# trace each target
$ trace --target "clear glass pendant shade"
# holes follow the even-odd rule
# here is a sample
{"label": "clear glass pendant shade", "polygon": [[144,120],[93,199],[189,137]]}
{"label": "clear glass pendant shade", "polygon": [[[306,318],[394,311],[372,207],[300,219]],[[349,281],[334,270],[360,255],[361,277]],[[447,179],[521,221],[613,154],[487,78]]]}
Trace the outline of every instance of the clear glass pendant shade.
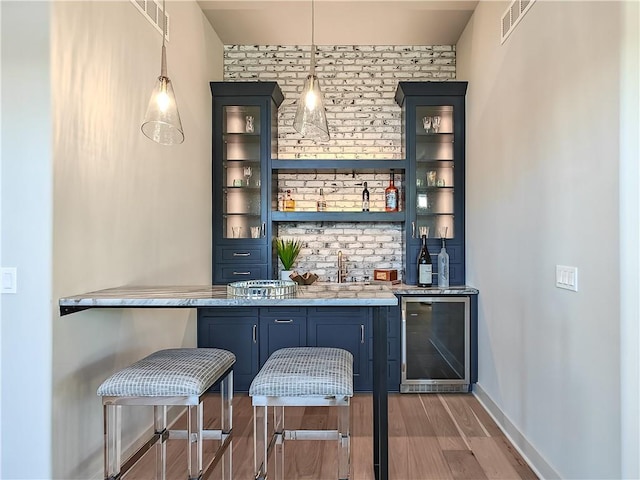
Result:
{"label": "clear glass pendant shade", "polygon": [[160,75],[157,80],[149,102],[146,114],[141,127],[142,131],[147,137],[156,142],[164,145],[179,144],[184,141],[184,134],[171,81],[168,77]]}
{"label": "clear glass pendant shade", "polygon": [[325,142],[330,139],[324,103],[324,99],[320,89],[318,80],[313,72],[306,79],[301,96],[298,100],[296,113],[294,120],[294,127],[303,137],[312,139],[317,142]]}
{"label": "clear glass pendant shade", "polygon": [[166,47],[165,43],[167,20],[165,6],[165,0],[163,0],[162,5],[163,28],[162,33],[161,71],[151,95],[147,109],[141,128],[143,134],[152,140],[160,144],[165,145],[181,144],[184,140],[184,134],[175,96],[171,82],[167,75]]}

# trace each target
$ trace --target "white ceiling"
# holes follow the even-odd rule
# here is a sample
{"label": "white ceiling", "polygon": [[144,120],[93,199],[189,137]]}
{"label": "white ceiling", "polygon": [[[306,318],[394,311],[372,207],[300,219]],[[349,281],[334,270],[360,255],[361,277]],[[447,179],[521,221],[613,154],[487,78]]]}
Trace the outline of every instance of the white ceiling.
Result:
{"label": "white ceiling", "polygon": [[[450,45],[456,43],[479,1],[452,0],[315,0],[315,45]],[[311,0],[198,0],[199,5],[224,44],[273,45],[311,45]]]}

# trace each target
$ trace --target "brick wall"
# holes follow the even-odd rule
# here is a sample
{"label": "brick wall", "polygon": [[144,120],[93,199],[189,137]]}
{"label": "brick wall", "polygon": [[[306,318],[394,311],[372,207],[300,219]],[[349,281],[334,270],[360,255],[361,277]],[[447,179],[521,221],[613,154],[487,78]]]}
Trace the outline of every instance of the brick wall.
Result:
{"label": "brick wall", "polygon": [[[279,111],[278,157],[282,159],[309,158],[336,159],[402,159],[400,109],[394,99],[397,83],[403,81],[455,80],[455,46],[316,46],[316,72],[324,95],[331,140],[325,144],[317,144],[300,136],[292,127],[297,99],[309,70],[310,46],[226,45],[224,57],[224,77],[226,81],[277,81],[285,97]],[[304,246],[295,268],[301,273],[311,271],[327,281],[335,281],[337,274],[337,252],[341,250],[347,262],[348,277],[356,281],[372,275],[373,268],[394,268],[402,272],[402,223],[305,223],[280,223],[277,236],[301,238]],[[387,173],[356,173],[355,178],[352,174],[330,171],[321,171],[312,173],[280,174],[278,178],[279,192],[291,190],[298,210],[315,210],[315,203],[320,187],[324,189],[328,210],[360,210],[362,182],[367,181],[371,197],[371,210],[383,210],[383,191],[390,181]],[[401,177],[396,176],[396,186],[402,187]]]}

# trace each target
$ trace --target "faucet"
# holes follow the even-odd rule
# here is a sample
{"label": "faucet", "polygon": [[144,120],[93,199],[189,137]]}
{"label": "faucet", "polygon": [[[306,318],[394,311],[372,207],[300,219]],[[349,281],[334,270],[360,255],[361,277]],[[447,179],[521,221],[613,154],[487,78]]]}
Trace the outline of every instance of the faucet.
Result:
{"label": "faucet", "polygon": [[338,253],[337,270],[338,268],[337,278],[337,282],[340,283],[344,283],[344,281],[346,274],[346,269],[344,264],[343,255],[342,251],[339,251]]}

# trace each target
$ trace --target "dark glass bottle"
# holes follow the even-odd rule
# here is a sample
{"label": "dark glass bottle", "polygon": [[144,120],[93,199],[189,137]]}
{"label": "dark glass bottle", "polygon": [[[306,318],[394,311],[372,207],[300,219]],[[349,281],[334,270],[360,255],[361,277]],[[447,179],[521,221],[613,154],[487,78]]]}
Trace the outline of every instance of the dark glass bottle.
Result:
{"label": "dark glass bottle", "polygon": [[364,182],[364,187],[362,193],[362,211],[368,212],[370,209],[370,197],[369,192],[367,186],[367,182]]}
{"label": "dark glass bottle", "polygon": [[394,175],[393,170],[390,174],[390,182],[389,186],[385,190],[385,210],[391,212],[398,211],[398,202],[399,204],[398,190],[394,184]]}
{"label": "dark glass bottle", "polygon": [[417,280],[418,287],[428,287],[432,286],[432,261],[427,246],[427,236],[422,234],[421,240],[422,242],[420,251],[417,262],[417,274],[418,282]]}

